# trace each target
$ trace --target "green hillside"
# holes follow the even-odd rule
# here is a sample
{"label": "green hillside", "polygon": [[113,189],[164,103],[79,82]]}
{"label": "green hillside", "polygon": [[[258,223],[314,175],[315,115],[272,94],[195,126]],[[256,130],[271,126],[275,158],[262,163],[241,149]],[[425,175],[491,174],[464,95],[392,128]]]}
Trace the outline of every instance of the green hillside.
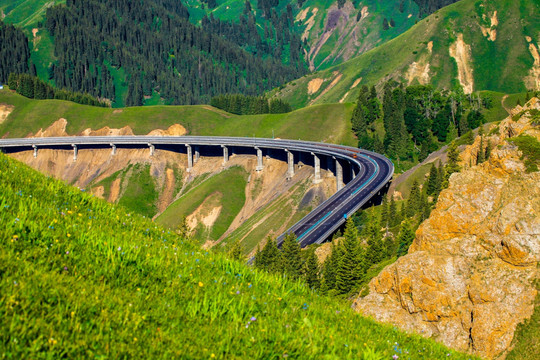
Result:
{"label": "green hillside", "polygon": [[391,78],[406,84],[431,83],[436,87],[449,89],[461,83],[467,92],[485,90],[507,93],[516,93],[540,87],[537,74],[540,69],[535,64],[533,47],[538,51],[540,35],[540,2],[532,0],[510,1],[499,0],[493,1],[463,0],[440,10],[421,21],[405,33],[367,53],[342,64],[298,79],[277,90],[272,94],[289,102],[297,108],[313,104],[355,101],[360,86],[364,84],[378,84]]}
{"label": "green hillside", "polygon": [[9,358],[186,358],[276,358],[286,355],[295,358],[356,358],[373,359],[388,358],[395,354],[413,354],[416,359],[431,359],[449,356],[453,359],[468,359],[472,356],[454,352],[432,341],[400,332],[393,327],[379,325],[354,313],[347,302],[316,295],[301,283],[260,272],[218,254],[202,250],[149,221],[36,172],[0,153],[0,290],[0,355]]}
{"label": "green hillside", "polygon": [[56,4],[65,3],[65,0],[0,0],[0,9],[5,17],[4,20],[7,22],[12,23],[27,30],[31,30],[31,28],[36,26],[38,22],[43,21],[47,8]]}
{"label": "green hillside", "polygon": [[[190,135],[194,135],[276,137],[317,141],[326,141],[354,146],[356,142],[351,131],[350,121],[353,104],[330,104],[307,108],[285,114],[274,114],[241,116],[230,114],[215,108],[203,105],[195,106],[160,106],[132,107],[121,109],[102,108],[82,105],[60,100],[31,100],[5,89],[0,91],[0,103],[14,106],[13,111],[4,122],[0,124],[0,136],[23,137],[36,132],[41,128],[45,129],[60,118],[65,118],[69,122],[66,131],[70,134],[76,134],[87,128],[97,129],[107,126],[114,128],[130,126],[135,134],[146,134],[155,129],[164,129],[177,122],[185,127]],[[327,129],[323,133],[320,129]]]}
{"label": "green hillside", "polygon": [[185,192],[180,199],[172,203],[161,215],[156,218],[157,223],[174,229],[180,224],[183,218],[191,214],[200,206],[205,205],[203,210],[210,211],[215,207],[220,209],[219,215],[211,228],[207,228],[204,224],[199,223],[194,230],[193,237],[202,243],[207,240],[217,240],[229,227],[232,222],[244,205],[245,201],[245,189],[248,175],[244,169],[240,167],[232,167],[213,176]]}

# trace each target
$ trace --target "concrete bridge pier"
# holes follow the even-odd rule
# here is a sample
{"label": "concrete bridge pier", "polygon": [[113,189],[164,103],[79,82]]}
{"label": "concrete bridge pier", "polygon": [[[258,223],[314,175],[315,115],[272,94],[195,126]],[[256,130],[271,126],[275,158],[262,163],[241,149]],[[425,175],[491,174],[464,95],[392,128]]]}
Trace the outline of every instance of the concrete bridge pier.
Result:
{"label": "concrete bridge pier", "polygon": [[74,153],[73,157],[73,161],[76,161],[77,160],[78,150],[77,145],[73,144],[72,145]]}
{"label": "concrete bridge pier", "polygon": [[113,156],[116,155],[117,149],[116,145],[111,143],[110,145],[112,149],[111,151],[111,155]]}
{"label": "concrete bridge pier", "polygon": [[148,144],[150,152],[150,156],[154,156],[155,150],[155,146],[153,144],[149,143]]}
{"label": "concrete bridge pier", "polygon": [[221,145],[221,146],[223,149],[223,165],[225,165],[229,160],[229,156],[228,147],[224,145]]}
{"label": "concrete bridge pier", "polygon": [[256,171],[262,171],[264,167],[263,164],[263,155],[262,151],[259,147],[255,147],[255,148],[257,151],[257,164]]}
{"label": "concrete bridge pier", "polygon": [[313,183],[316,184],[321,182],[321,176],[320,163],[320,159],[316,154],[312,152],[311,154],[314,156],[314,176]]}
{"label": "concrete bridge pier", "polygon": [[334,176],[333,172],[331,170],[333,167],[333,159],[330,157],[328,156],[326,157],[327,161],[327,167],[326,165],[327,171],[327,177],[331,177]]}
{"label": "concrete bridge pier", "polygon": [[33,151],[33,157],[36,158],[37,158],[37,154],[38,150],[36,145],[32,145]]}
{"label": "concrete bridge pier", "polygon": [[198,147],[195,147],[194,162],[195,163],[197,163],[199,161],[200,157],[200,152]]}
{"label": "concrete bridge pier", "polygon": [[294,156],[292,152],[291,152],[287,149],[284,150],[287,152],[288,169],[287,174],[287,178],[289,179],[293,177],[294,175]]}
{"label": "concrete bridge pier", "polygon": [[334,157],[336,166],[336,175],[337,191],[341,190],[344,186],[343,179],[343,170],[342,166],[339,161],[339,160]]}
{"label": "concrete bridge pier", "polygon": [[351,172],[351,179],[353,179],[354,180],[356,176],[356,173],[353,166],[351,165],[353,164],[350,164]]}
{"label": "concrete bridge pier", "polygon": [[188,165],[187,170],[190,171],[193,166],[193,159],[192,148],[191,146],[186,144],[187,153],[187,157]]}

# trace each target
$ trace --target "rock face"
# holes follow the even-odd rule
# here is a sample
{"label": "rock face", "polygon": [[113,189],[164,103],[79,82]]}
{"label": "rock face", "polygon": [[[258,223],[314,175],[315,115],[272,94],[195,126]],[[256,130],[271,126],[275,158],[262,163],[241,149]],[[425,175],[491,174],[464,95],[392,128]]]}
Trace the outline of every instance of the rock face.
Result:
{"label": "rock face", "polygon": [[[538,276],[537,265],[540,260],[540,172],[526,174],[519,150],[505,140],[510,132],[513,136],[523,133],[539,138],[537,129],[529,123],[527,113],[516,122],[509,118],[499,124],[500,134],[490,138],[495,146],[488,161],[451,176],[449,188],[441,193],[437,206],[430,216],[419,228],[408,254],[383,270],[380,275],[371,281],[369,296],[356,299],[354,306],[357,310],[380,321],[392,323],[401,328],[435,338],[450,347],[488,358],[504,357],[512,341],[517,324],[533,314],[536,291],[531,282]],[[463,165],[470,163],[470,157],[478,153],[479,139],[464,151]],[[540,108],[540,100],[532,99],[523,109]]]}

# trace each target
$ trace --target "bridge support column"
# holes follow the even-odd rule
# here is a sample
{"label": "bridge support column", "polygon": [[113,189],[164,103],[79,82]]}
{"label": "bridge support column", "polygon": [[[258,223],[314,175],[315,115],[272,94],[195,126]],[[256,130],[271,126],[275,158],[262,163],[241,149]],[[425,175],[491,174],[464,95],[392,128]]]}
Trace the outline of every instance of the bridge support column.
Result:
{"label": "bridge support column", "polygon": [[187,152],[187,157],[188,165],[187,170],[189,171],[193,166],[193,159],[192,148],[191,146],[186,144]]}
{"label": "bridge support column", "polygon": [[286,149],[285,150],[287,153],[288,169],[287,174],[287,178],[291,179],[294,175],[294,157],[293,153]]}
{"label": "bridge support column", "polygon": [[32,145],[33,149],[33,157],[36,158],[37,158],[38,149],[36,145]]}
{"label": "bridge support column", "polygon": [[111,155],[113,156],[116,155],[117,148],[116,145],[111,143],[110,145],[112,149],[111,151]]}
{"label": "bridge support column", "polygon": [[263,154],[261,149],[257,147],[254,148],[257,150],[257,164],[256,171],[262,171],[264,167],[263,164]]}
{"label": "bridge support column", "polygon": [[153,144],[149,143],[148,144],[150,152],[150,156],[154,156],[155,148],[155,146]]}
{"label": "bridge support column", "polygon": [[73,144],[72,145],[74,153],[73,157],[73,161],[76,161],[77,160],[78,150],[77,145]]}
{"label": "bridge support column", "polygon": [[221,145],[221,146],[223,149],[223,165],[224,165],[228,162],[229,158],[229,154],[227,146]]}
{"label": "bridge support column", "polygon": [[328,177],[332,177],[333,175],[332,171],[331,171],[333,163],[333,159],[331,157],[327,156],[327,171],[326,176]]}
{"label": "bridge support column", "polygon": [[353,166],[351,164],[351,178],[354,179],[355,179],[356,175],[355,171]]}
{"label": "bridge support column", "polygon": [[320,159],[316,154],[312,152],[311,154],[314,156],[314,176],[313,183],[319,183],[321,182],[320,165]]}
{"label": "bridge support column", "polygon": [[198,147],[195,147],[194,162],[195,163],[197,163],[198,162],[200,158],[200,154],[199,149]]}
{"label": "bridge support column", "polygon": [[336,169],[336,177],[337,187],[337,191],[341,190],[344,186],[343,179],[343,169],[339,161],[340,160],[333,158],[335,159]]}

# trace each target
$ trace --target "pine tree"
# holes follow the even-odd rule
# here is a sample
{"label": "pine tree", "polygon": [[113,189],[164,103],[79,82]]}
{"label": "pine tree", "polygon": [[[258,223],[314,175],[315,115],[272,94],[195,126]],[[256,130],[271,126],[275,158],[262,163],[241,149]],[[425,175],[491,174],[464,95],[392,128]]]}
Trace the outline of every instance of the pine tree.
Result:
{"label": "pine tree", "polygon": [[426,190],[428,195],[432,195],[436,194],[438,190],[437,188],[440,183],[439,180],[439,174],[435,165],[435,163],[432,163],[432,165],[430,169],[429,176],[427,181]]}
{"label": "pine tree", "polygon": [[491,156],[492,145],[490,139],[488,139],[487,144],[485,150],[484,156],[484,160],[489,160],[490,154]]}
{"label": "pine tree", "polygon": [[281,253],[282,251],[282,260],[283,272],[287,274],[293,278],[297,278],[301,276],[302,268],[302,263],[301,248],[293,232],[286,235],[282,244]]}
{"label": "pine tree", "polygon": [[235,241],[229,252],[229,255],[232,259],[242,261],[240,260],[245,260],[243,253],[243,248],[240,242],[241,241]]}
{"label": "pine tree", "polygon": [[446,135],[446,139],[445,139],[447,143],[451,142],[457,138],[458,136],[458,130],[452,121],[450,124],[448,127],[448,129]]}
{"label": "pine tree", "polygon": [[366,268],[368,268],[372,265],[379,263],[383,259],[384,255],[384,251],[381,236],[377,234],[376,236],[369,236],[367,243],[368,247],[367,247],[365,255],[365,264]]}
{"label": "pine tree", "polygon": [[269,272],[278,272],[282,270],[282,258],[281,253],[277,247],[276,241],[268,236],[267,241],[260,254],[258,263],[256,261],[256,266]]}
{"label": "pine tree", "polygon": [[311,249],[311,248],[306,251],[308,252],[307,257],[304,268],[304,277],[306,282],[310,288],[317,289],[320,287],[319,268],[319,264],[318,259],[315,253],[315,248]]}
{"label": "pine tree", "polygon": [[17,91],[18,86],[19,82],[19,75],[14,73],[10,73],[8,80],[8,85],[11,90]]}
{"label": "pine tree", "polygon": [[398,218],[396,202],[395,201],[394,196],[391,195],[390,198],[390,202],[388,214],[389,218],[389,223],[390,227],[392,227],[398,224]]}
{"label": "pine tree", "polygon": [[325,293],[336,288],[336,277],[338,264],[340,260],[340,251],[338,247],[333,241],[331,244],[331,254],[327,258],[323,265],[322,273],[321,292]]}
{"label": "pine tree", "polygon": [[483,141],[483,136],[481,136],[480,141],[479,148],[477,152],[477,159],[476,163],[477,165],[480,164],[485,161],[485,157]]}
{"label": "pine tree", "polygon": [[415,235],[411,228],[411,226],[408,220],[407,220],[402,223],[400,231],[397,239],[398,247],[397,256],[400,257],[407,254],[409,247],[412,243],[414,239]]}
{"label": "pine tree", "polygon": [[455,142],[452,142],[449,147],[448,150],[448,162],[446,166],[446,180],[455,172],[459,172],[461,168],[460,167],[458,163],[459,161],[459,151]]}
{"label": "pine tree", "polygon": [[353,289],[358,279],[358,275],[356,272],[358,268],[358,234],[357,229],[350,217],[347,221],[344,234],[344,239],[340,246],[342,253],[339,260],[336,273],[336,288],[339,294],[346,294]]}
{"label": "pine tree", "polygon": [[415,215],[420,209],[419,202],[420,204],[420,192],[419,185],[417,180],[414,180],[411,188],[409,198],[407,202],[406,215],[407,217],[411,217]]}

